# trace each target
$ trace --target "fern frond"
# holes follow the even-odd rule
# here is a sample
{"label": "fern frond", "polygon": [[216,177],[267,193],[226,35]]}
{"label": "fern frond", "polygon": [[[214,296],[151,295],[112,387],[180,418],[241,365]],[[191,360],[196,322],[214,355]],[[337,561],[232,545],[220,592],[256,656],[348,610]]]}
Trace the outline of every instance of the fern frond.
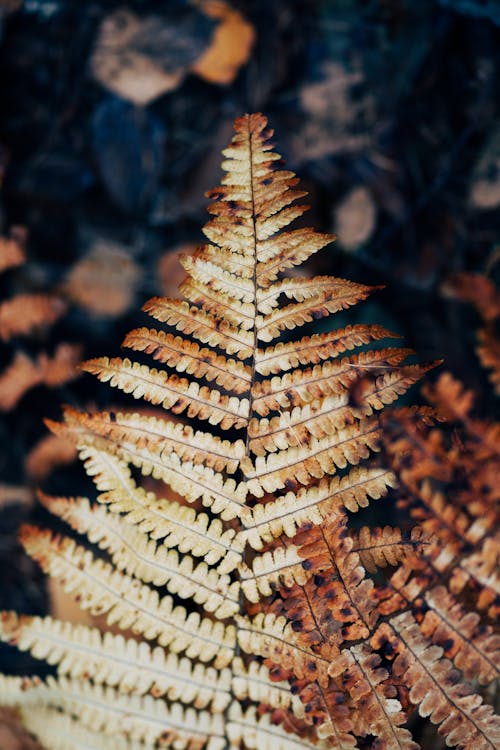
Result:
{"label": "fern frond", "polygon": [[467,611],[447,590],[444,586],[439,586],[426,592],[424,598],[426,611],[420,627],[424,635],[430,638],[433,643],[443,648],[445,656],[453,660],[457,668],[461,670],[467,679],[476,679],[482,684],[487,684],[498,677],[500,672],[500,636],[493,631],[492,627],[480,624],[480,617],[478,613]]}
{"label": "fern frond", "polygon": [[[86,442],[86,436],[96,435],[105,438],[107,444],[141,449],[146,448],[151,455],[160,457],[173,451],[180,460],[210,467],[218,472],[224,471],[232,475],[238,468],[239,460],[243,457],[245,449],[244,443],[240,440],[233,442],[221,439],[207,432],[195,431],[187,425],[155,417],[150,417],[131,412],[100,412],[89,414],[65,407],[65,423],[75,425],[78,441]],[[114,450],[110,445],[109,450]]]}
{"label": "fern frond", "polygon": [[372,640],[376,647],[383,645],[386,651],[391,650],[396,657],[393,667],[393,674],[404,683],[410,686],[409,698],[412,703],[418,706],[419,713],[423,716],[428,716],[433,723],[438,725],[438,731],[445,737],[447,744],[454,745],[458,744],[466,750],[495,750],[500,741],[500,723],[494,715],[491,706],[483,704],[481,697],[465,687],[464,684],[457,684],[459,676],[449,660],[442,658],[442,649],[429,643],[424,637],[409,612],[391,618],[391,625],[382,624]]}
{"label": "fern frond", "polygon": [[[20,712],[24,725],[29,731],[37,736],[44,745],[52,750],[116,750],[116,736],[107,736],[100,732],[94,732],[85,727],[82,722],[65,713],[61,713],[59,709],[45,707],[39,704],[34,711],[28,706]],[[144,750],[151,747],[150,743],[147,747],[143,741],[130,739],[124,737],[120,739],[120,750]]]}
{"label": "fern frond", "polygon": [[91,360],[82,365],[83,369],[97,376],[100,380],[131,394],[137,399],[142,398],[154,404],[158,404],[176,414],[186,411],[188,416],[207,420],[211,425],[219,424],[222,429],[245,426],[248,418],[248,400],[226,395],[216,390],[174,375],[169,376],[163,372],[127,359],[103,357],[99,359]]}
{"label": "fern frond", "polygon": [[225,269],[210,260],[205,260],[199,251],[195,256],[186,256],[182,257],[182,263],[189,276],[195,281],[209,286],[213,289],[246,304],[255,303],[255,290],[253,282],[253,268],[235,266],[231,271]]}
{"label": "fern frond", "polygon": [[115,452],[117,456],[141,469],[142,473],[167,482],[172,489],[184,497],[188,502],[192,503],[199,499],[224,519],[231,519],[239,514],[247,496],[247,488],[244,483],[236,484],[235,480],[208,467],[181,460],[175,453],[162,452],[161,456],[156,456],[146,448],[139,448],[133,445],[112,443],[104,438],[88,433],[68,410],[65,414],[66,423],[61,425],[48,421],[49,425],[55,434],[72,438],[81,447],[94,447],[102,451]]}
{"label": "fern frond", "polygon": [[279,273],[295,266],[300,265],[317,252],[333,241],[335,236],[314,231],[310,229],[297,229],[284,232],[270,240],[260,242],[257,251],[256,277],[259,285],[264,288],[270,286],[273,281],[277,279]]}
{"label": "fern frond", "polygon": [[378,325],[372,325],[368,326],[361,324],[310,336],[306,336],[299,340],[286,343],[280,342],[265,349],[257,349],[255,359],[257,372],[264,376],[274,374],[310,364],[317,364],[325,360],[337,357],[344,352],[383,338],[398,338],[397,335]]}
{"label": "fern frond", "polygon": [[307,279],[301,278],[287,278],[275,283],[271,287],[263,289],[257,289],[258,312],[265,316],[271,313],[279,304],[279,299],[281,295],[291,300],[298,302],[314,299],[318,300],[327,296],[335,297],[338,301],[339,309],[343,309],[345,300],[356,294],[363,295],[375,290],[375,287],[369,287],[342,279],[334,278],[330,276],[318,276]]}
{"label": "fern frond", "polygon": [[[343,288],[338,282],[332,282],[316,294],[309,296],[307,286],[302,295],[304,299],[299,303],[286,305],[263,315],[262,320],[258,317],[256,321],[257,336],[259,341],[268,342],[279,336],[282,331],[291,330],[317,319],[324,317],[355,304],[366,298],[372,289],[361,285],[346,281]],[[266,297],[263,292],[261,303],[257,305],[259,311],[267,310],[271,305],[271,301],[277,299],[274,294]],[[294,296],[300,298],[298,290]],[[287,286],[283,292],[286,296]],[[281,292],[277,291],[278,297]]]}
{"label": "fern frond", "polygon": [[233,703],[228,714],[227,736],[233,747],[241,747],[242,745],[250,750],[319,750],[324,750],[328,746],[303,737],[298,737],[285,731],[274,723],[268,714],[259,717],[254,708],[250,707],[244,712],[237,703]]}
{"label": "fern frond", "polygon": [[357,552],[363,565],[367,571],[373,573],[380,567],[395,566],[409,555],[414,554],[426,544],[427,540],[421,529],[417,527],[413,528],[410,536],[405,539],[400,528],[387,526],[371,529],[365,526],[353,535],[353,551]]}
{"label": "fern frond", "polygon": [[353,512],[368,505],[370,498],[377,499],[385,495],[388,488],[395,486],[395,476],[385,469],[357,467],[344,477],[335,476],[331,479],[324,478],[316,485],[306,488],[301,488],[296,492],[290,492],[264,504],[258,504],[242,517],[245,529],[241,534],[254,549],[260,549],[263,543],[272,541],[283,533],[289,537],[293,537],[300,526],[309,523],[318,525],[332,513],[338,512],[343,506]]}
{"label": "fern frond", "polygon": [[231,686],[234,696],[240,701],[249,699],[258,704],[265,705],[275,709],[290,709],[298,716],[302,716],[303,712],[301,702],[291,693],[289,683],[285,680],[278,681],[272,680],[268,667],[251,660],[247,667],[241,657],[236,657],[233,661],[231,667],[232,675]]}
{"label": "fern frond", "polygon": [[123,694],[145,695],[149,693],[156,698],[166,695],[171,702],[178,700],[187,705],[193,704],[196,709],[203,709],[209,706],[214,713],[221,713],[230,702],[231,672],[227,668],[219,671],[198,663],[193,665],[189,659],[167,652],[160,647],[151,648],[148,644],[107,632],[102,635],[99,630],[56,620],[50,617],[19,617],[12,612],[3,612],[0,622],[0,639],[25,651],[29,650],[34,656],[57,666],[59,675],[77,679],[90,679],[97,684],[107,684],[118,689]]}
{"label": "fern frond", "polygon": [[[83,367],[120,390],[182,416],[162,419],[159,411],[82,413],[66,408],[63,424],[48,423],[55,433],[72,439],[97,490],[97,499],[40,497],[42,504],[98,549],[95,554],[69,538],[24,525],[20,536],[28,552],[92,613],[107,615],[107,624],[129,632],[123,635],[8,613],[0,617],[0,637],[57,666],[59,679],[0,679],[0,697],[23,712],[27,723],[53,750],[173,748],[177,750],[298,750],[305,748],[412,750],[417,748],[404,724],[413,704],[439,726],[448,743],[466,750],[492,750],[500,740],[497,720],[466,680],[487,684],[498,674],[499,639],[485,619],[498,613],[496,478],[499,472],[498,426],[472,417],[472,396],[452,381],[439,380],[429,393],[437,408],[394,410],[382,420],[379,415],[434,365],[406,364],[410,350],[378,342],[395,337],[381,326],[360,324],[309,336],[296,336],[299,326],[362,302],[372,290],[363,284],[325,276],[282,275],[329,243],[333,237],[307,228],[287,228],[306,210],[295,174],[281,170],[262,114],[240,117],[225,155],[223,184],[209,192],[211,219],[203,230],[209,241],[181,260],[188,276],[180,288],[185,300],[153,298],[143,308],[159,325],[134,329],[123,341],[141,360],[94,358]],[[350,515],[396,486],[396,473],[401,484],[398,504],[417,524],[408,537],[395,528],[350,530]],[[462,445],[434,426],[438,410],[467,425]],[[390,576],[368,574],[387,564],[397,568]],[[161,481],[168,485],[161,497],[149,489]],[[42,727],[35,715],[43,716],[51,727]],[[134,479],[135,472],[159,481]]]}
{"label": "fern frond", "polygon": [[354,421],[371,415],[374,410],[380,410],[398,398],[411,383],[402,383],[399,373],[389,372],[370,381],[361,381],[363,386],[360,404],[354,407],[351,402],[351,395],[348,391],[341,395],[329,396],[312,401],[301,407],[295,406],[289,411],[280,411],[279,416],[268,418],[252,418],[248,427],[249,445],[253,453],[259,455],[295,445],[307,444],[311,436],[321,438]]}
{"label": "fern frond", "polygon": [[256,384],[254,390],[253,410],[262,417],[268,416],[269,412],[304,405],[315,399],[330,396],[339,396],[349,391],[355,381],[367,373],[380,373],[387,369],[401,382],[402,394],[424,373],[419,366],[409,366],[393,373],[393,368],[407,357],[411,350],[393,349],[372,350],[338,360],[329,361],[305,370],[297,369],[287,373],[281,377],[276,376]]}
{"label": "fern frond", "polygon": [[220,715],[212,715],[207,712],[182,707],[178,702],[168,707],[165,701],[149,696],[124,695],[112,688],[92,684],[87,681],[70,680],[61,676],[58,680],[49,677],[46,684],[25,685],[18,687],[25,706],[35,707],[39,703],[60,707],[69,715],[78,715],[80,722],[92,731],[114,736],[115,740],[136,740],[151,746],[159,745],[176,747],[180,750],[200,750],[204,747],[216,750],[223,750],[225,743],[223,725]]}
{"label": "fern frond", "polygon": [[251,566],[240,566],[240,573],[242,589],[248,599],[253,602],[257,602],[263,596],[270,596],[280,585],[290,587],[296,583],[301,584],[306,582],[307,576],[302,566],[302,561],[293,545],[285,548],[279,547],[272,551],[267,551],[255,558]]}
{"label": "fern frond", "polygon": [[[180,285],[179,290],[184,297],[195,305],[195,309],[201,309],[207,313],[221,317],[232,327],[245,331],[253,329],[255,319],[255,305],[242,302],[219,291],[214,291],[208,286],[187,277],[184,282]],[[234,252],[230,259],[230,263],[225,259],[229,266],[237,263]],[[232,346],[227,340],[227,345],[221,347],[230,354]],[[239,359],[245,359],[243,346]],[[228,337],[232,330],[228,329]]]}
{"label": "fern frond", "polygon": [[372,651],[368,645],[361,644],[345,650],[339,659],[332,662],[330,673],[333,678],[342,674],[342,681],[358,708],[356,734],[373,734],[388,747],[404,750],[418,750],[419,746],[412,740],[409,730],[400,727],[406,720],[393,685],[388,680],[389,675],[386,669],[380,666],[381,660],[380,656]]}
{"label": "fern frond", "polygon": [[21,531],[21,541],[30,555],[38,561],[44,571],[62,580],[66,593],[75,592],[82,609],[89,609],[92,614],[107,614],[107,624],[116,623],[121,630],[131,628],[134,632],[144,634],[148,639],[156,638],[162,646],[169,646],[174,653],[185,652],[187,656],[207,662],[215,659],[215,666],[222,667],[228,664],[233,654],[234,642],[234,628],[204,619],[194,612],[188,615],[182,607],[175,607],[171,596],[160,597],[155,590],[124,574],[102,560],[93,558],[91,552],[75,544],[73,540],[63,537],[53,537],[49,531],[42,531],[34,527],[22,526]]}
{"label": "fern frond", "polygon": [[164,498],[158,498],[153,492],[147,492],[133,481],[128,465],[118,458],[108,452],[86,447],[80,453],[88,473],[94,480],[98,489],[102,491],[98,498],[100,502],[105,503],[114,512],[125,514],[124,518],[128,523],[135,524],[154,539],[162,539],[162,543],[168,547],[177,547],[181,553],[189,552],[195,556],[204,557],[207,564],[212,565],[220,561],[218,569],[220,573],[227,573],[234,569],[240,560],[244,542],[237,537],[234,529],[225,529],[219,519],[210,520],[206,514],[196,513],[193,509]]}
{"label": "fern frond", "polygon": [[380,434],[377,421],[366,420],[357,425],[350,425],[320,439],[311,439],[307,445],[293,446],[285,450],[263,456],[257,456],[254,462],[246,456],[240,463],[249,491],[257,497],[262,497],[265,491],[271,493],[278,489],[295,488],[297,483],[308,485],[312,478],[320,479],[327,474],[334,474],[338,468],[345,468],[349,463],[355,465],[368,456],[370,451],[375,451],[378,447]]}
{"label": "fern frond", "polygon": [[499,616],[500,586],[500,531],[491,537],[486,538],[480,548],[468,555],[463,556],[453,571],[450,582],[450,589],[453,594],[457,594],[463,591],[467,585],[472,584],[472,588],[480,592],[476,605],[479,610],[488,609],[489,616],[494,619]]}
{"label": "fern frond", "polygon": [[159,587],[168,584],[168,591],[184,599],[191,598],[208,612],[220,619],[228,618],[239,610],[239,585],[237,581],[231,582],[227,574],[222,575],[203,562],[196,564],[191,556],[185,553],[181,556],[174,550],[169,550],[149,539],[148,535],[124,521],[118,516],[107,511],[106,506],[91,507],[88,501],[84,498],[66,500],[60,497],[53,501],[45,496],[44,505],[68,522],[72,528],[88,537],[89,541],[107,551],[117,569],[144,582]]}
{"label": "fern frond", "polygon": [[324,687],[328,686],[329,678],[328,672],[332,659],[335,655],[334,649],[330,649],[329,656],[314,652],[309,648],[299,643],[291,623],[283,616],[278,617],[271,613],[265,615],[261,613],[251,620],[240,616],[236,617],[238,643],[245,653],[261,656],[267,659],[274,664],[279,665],[281,669],[289,670],[300,679],[311,677]]}
{"label": "fern frond", "polygon": [[308,571],[310,577],[304,587],[296,586],[285,593],[283,605],[299,632],[301,641],[309,645],[318,642],[339,645],[344,641],[354,641],[368,636],[378,618],[377,603],[374,593],[373,581],[366,576],[357,553],[353,551],[353,541],[348,535],[345,516],[331,514],[324,524],[301,532],[296,539],[304,569]]}
{"label": "fern frond", "polygon": [[224,312],[217,317],[200,308],[179,300],[171,300],[163,298],[153,298],[144,305],[143,309],[156,319],[175,327],[177,331],[186,335],[190,335],[202,343],[222,349],[229,355],[235,354],[239,359],[244,360],[252,355],[253,340],[252,333],[245,328],[236,326],[229,322],[224,320]]}
{"label": "fern frond", "polygon": [[248,392],[251,385],[251,371],[249,367],[241,362],[218,355],[212,350],[178,336],[153,329],[139,328],[128,333],[123,342],[123,346],[152,355],[154,359],[174,368],[179,372],[185,372],[198,378],[204,378],[209,381],[213,381],[222,388],[238,394]]}

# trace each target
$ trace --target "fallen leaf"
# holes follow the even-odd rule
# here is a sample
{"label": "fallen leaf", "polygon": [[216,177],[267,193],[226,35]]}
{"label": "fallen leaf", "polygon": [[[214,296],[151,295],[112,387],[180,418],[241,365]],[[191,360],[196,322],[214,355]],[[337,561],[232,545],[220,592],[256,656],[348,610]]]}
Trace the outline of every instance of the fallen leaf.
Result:
{"label": "fallen leaf", "polygon": [[64,286],[65,293],[72,301],[99,316],[108,317],[117,317],[126,311],[132,303],[136,287],[140,277],[140,269],[123,246],[103,239],[96,241],[90,251],[70,270]]}
{"label": "fallen leaf", "polygon": [[345,250],[353,251],[368,241],[374,230],[377,218],[377,212],[375,204],[370,192],[365,187],[359,186],[350,191],[339,204],[335,212],[335,230],[337,234],[339,243]]}
{"label": "fallen leaf", "polygon": [[168,18],[152,15],[140,16],[125,8],[120,8],[105,18],[100,27],[91,60],[91,69],[96,80],[107,89],[138,106],[145,106],[160,96],[177,88],[187,73],[190,65],[198,58],[209,42],[213,23],[196,9],[188,7],[184,9],[176,8]]}
{"label": "fallen leaf", "polygon": [[25,251],[22,243],[20,242],[19,237],[15,235],[8,237],[0,237],[0,272],[15,267],[22,265],[26,259]]}
{"label": "fallen leaf", "polygon": [[7,341],[16,336],[29,334],[38,329],[52,324],[62,316],[66,310],[66,304],[63,300],[53,296],[41,294],[20,294],[0,304],[0,338]]}
{"label": "fallen leaf", "polygon": [[203,12],[212,18],[221,21],[214,32],[210,46],[192,66],[190,70],[211,83],[227,85],[232,83],[242,65],[248,61],[255,39],[255,29],[237,10],[231,8],[227,3],[216,0],[204,0],[200,6]]}
{"label": "fallen leaf", "polygon": [[9,411],[14,408],[23,395],[31,388],[42,383],[42,374],[39,367],[30,357],[17,350],[11,363],[0,375],[0,411]]}
{"label": "fallen leaf", "polygon": [[38,441],[28,454],[25,461],[25,470],[28,477],[35,482],[40,482],[49,476],[56,467],[72,463],[77,458],[77,452],[75,446],[70,440],[51,434],[47,434]]}
{"label": "fallen leaf", "polygon": [[82,358],[82,354],[83,350],[81,346],[67,343],[61,343],[57,347],[53,356],[49,357],[44,354],[39,355],[38,361],[43,373],[43,383],[51,388],[58,387],[78,377],[81,373],[78,366]]}

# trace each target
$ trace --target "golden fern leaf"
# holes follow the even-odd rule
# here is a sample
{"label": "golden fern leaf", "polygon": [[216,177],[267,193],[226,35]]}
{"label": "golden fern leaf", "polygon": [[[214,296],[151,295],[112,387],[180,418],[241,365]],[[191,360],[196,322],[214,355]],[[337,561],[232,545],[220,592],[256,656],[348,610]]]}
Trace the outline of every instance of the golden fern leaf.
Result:
{"label": "golden fern leaf", "polygon": [[93,448],[83,448],[80,454],[85,463],[85,468],[96,484],[97,488],[104,491],[98,496],[99,502],[107,504],[113,512],[122,513],[124,520],[147,532],[152,539],[161,540],[163,545],[169,548],[177,547],[182,554],[187,551],[196,556],[203,557],[208,564],[213,565],[220,561],[218,568],[219,572],[231,572],[241,560],[244,541],[236,537],[235,529],[225,529],[219,519],[210,519],[205,513],[197,513],[191,508],[168,499],[158,497],[152,492],[147,492],[136,484],[132,478],[128,465],[115,456]]}
{"label": "golden fern leaf", "polygon": [[[417,748],[404,724],[412,703],[429,713],[424,686],[435,692],[442,676],[444,695],[431,717],[454,742],[460,720],[464,727],[463,750],[476,750],[476,741],[495,740],[495,720],[466,683],[457,685],[439,646],[457,620],[455,648],[446,642],[447,652],[470,678],[476,663],[483,683],[494,678],[497,638],[467,613],[458,597],[462,589],[481,585],[482,605],[491,611],[491,564],[490,535],[481,532],[480,517],[489,519],[485,506],[447,511],[433,486],[415,519],[429,536],[437,534],[439,519],[449,521],[441,560],[433,542],[427,549],[417,531],[404,538],[395,529],[350,534],[349,516],[396,485],[395,472],[371,455],[385,447],[378,413],[417,381],[429,366],[405,363],[410,351],[382,343],[395,335],[377,325],[346,326],[325,333],[296,336],[297,328],[363,301],[372,289],[362,284],[323,275],[309,279],[283,275],[332,241],[331,235],[288,225],[306,211],[294,174],[280,169],[265,118],[259,114],[238,118],[231,143],[224,153],[222,185],[209,192],[211,218],[203,230],[209,242],[182,260],[188,278],[180,287],[185,300],[154,298],[143,307],[161,326],[135,328],[123,342],[139,358],[103,357],[86,362],[84,369],[123,391],[181,416],[180,420],[124,411],[86,414],[67,407],[63,423],[48,426],[74,442],[97,491],[97,499],[39,497],[46,508],[72,527],[72,533],[99,547],[97,554],[73,539],[25,525],[20,538],[30,554],[91,612],[105,614],[113,633],[62,624],[52,619],[2,615],[0,637],[52,662],[59,676],[45,680],[2,678],[0,697],[19,707],[28,726],[51,747],[126,748],[299,750],[307,748],[354,750],[360,742],[385,750]],[[181,498],[160,497],[142,486],[138,473],[164,482]],[[374,582],[365,569],[387,564],[399,566],[390,579]],[[463,553],[463,543],[471,545],[453,567],[444,557]],[[441,574],[457,592],[440,590]],[[442,719],[445,705],[453,713],[451,722]],[[408,439],[399,435],[393,445],[405,447]],[[408,419],[421,413],[406,409]]]}
{"label": "golden fern leaf", "polygon": [[322,361],[334,358],[344,352],[380,339],[396,337],[398,336],[380,326],[355,325],[324,333],[304,337],[296,341],[286,343],[280,342],[275,345],[264,350],[258,350],[256,357],[256,369],[258,373],[264,376],[295,368],[300,365],[317,364]]}

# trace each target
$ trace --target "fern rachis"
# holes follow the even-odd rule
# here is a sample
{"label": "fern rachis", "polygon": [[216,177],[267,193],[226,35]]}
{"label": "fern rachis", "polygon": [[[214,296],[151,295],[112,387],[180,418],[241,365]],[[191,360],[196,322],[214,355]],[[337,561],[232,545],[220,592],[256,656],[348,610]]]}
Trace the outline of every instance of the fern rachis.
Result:
{"label": "fern rachis", "polygon": [[[171,747],[197,749],[248,748],[294,750],[310,747],[351,749],[373,737],[373,748],[417,748],[404,724],[414,703],[437,724],[450,743],[476,750],[493,749],[500,739],[497,719],[468,682],[458,682],[453,665],[433,643],[429,619],[421,619],[421,599],[443,633],[451,631],[447,612],[461,612],[456,628],[466,640],[471,625],[451,592],[442,589],[436,566],[426,564],[424,545],[432,543],[417,530],[407,540],[393,528],[349,534],[348,514],[383,496],[395,482],[393,471],[366,461],[380,447],[381,427],[377,414],[418,380],[427,367],[404,364],[409,351],[376,343],[393,335],[380,327],[360,325],[311,336],[295,336],[300,326],[360,302],[370,294],[369,287],[333,277],[289,278],[282,274],[328,244],[333,238],[310,229],[284,229],[307,208],[294,202],[304,196],[293,173],[278,169],[263,115],[247,115],[236,121],[234,138],[225,153],[223,185],[210,192],[212,218],[203,230],[210,242],[182,261],[188,276],[181,288],[184,300],[154,298],[144,306],[159,327],[135,329],[124,339],[127,348],[154,359],[156,367],[124,357],[94,359],[83,367],[104,382],[204,427],[197,429],[173,419],[130,412],[86,414],[67,408],[63,423],[52,429],[73,439],[98,492],[97,505],[85,498],[41,498],[42,503],[105,553],[98,557],[69,537],[26,526],[21,533],[25,547],[47,572],[66,581],[67,590],[78,592],[81,606],[108,617],[108,623],[136,635],[135,639],[51,620],[3,614],[1,637],[58,666],[58,678],[2,678],[2,701],[19,706],[26,723],[51,749]],[[482,683],[495,678],[499,644],[489,628],[474,640],[477,655],[490,666],[481,670]],[[147,491],[134,480],[131,467],[164,482],[185,499],[187,505]],[[375,585],[361,562],[369,569],[389,563],[400,566],[387,586]],[[360,396],[352,404],[351,393],[358,385]],[[423,575],[410,575],[414,565]]]}

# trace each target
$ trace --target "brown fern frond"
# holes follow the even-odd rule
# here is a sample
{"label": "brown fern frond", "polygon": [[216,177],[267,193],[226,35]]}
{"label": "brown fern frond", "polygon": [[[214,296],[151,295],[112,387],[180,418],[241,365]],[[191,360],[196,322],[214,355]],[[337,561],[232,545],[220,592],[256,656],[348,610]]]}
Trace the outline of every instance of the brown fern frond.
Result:
{"label": "brown fern frond", "polygon": [[422,632],[436,644],[442,647],[446,657],[453,660],[457,668],[461,670],[467,679],[476,679],[482,684],[487,684],[499,676],[500,668],[500,636],[496,634],[491,626],[481,624],[481,619],[478,613],[466,610],[447,590],[444,586],[439,586],[426,592],[424,598],[427,608],[421,626]]}
{"label": "brown fern frond", "polygon": [[496,393],[500,396],[500,341],[498,335],[498,322],[500,318],[500,293],[492,280],[480,274],[464,273],[454,274],[448,281],[445,289],[463,301],[473,303],[483,322],[483,326],[477,331],[478,344],[477,353],[483,367],[490,371],[489,376]]}
{"label": "brown fern frond", "polygon": [[220,356],[210,349],[189,341],[181,337],[152,329],[141,328],[131,331],[125,338],[123,346],[152,355],[154,359],[174,368],[179,372],[185,372],[200,379],[204,378],[210,382],[214,381],[218,385],[224,389],[238,394],[247,392],[251,383],[251,372],[248,366],[235,360]]}
{"label": "brown fern frond", "polygon": [[240,440],[233,442],[221,439],[207,432],[195,431],[189,426],[155,417],[144,416],[136,413],[104,412],[89,414],[68,408],[64,411],[68,424],[74,424],[78,442],[91,442],[92,436],[101,437],[111,444],[126,445],[140,449],[144,448],[153,455],[161,457],[164,452],[173,452],[182,461],[191,461],[195,464],[207,466],[219,472],[224,470],[229,474],[235,473],[240,459],[244,456],[244,443]]}
{"label": "brown fern frond", "polygon": [[397,334],[392,333],[380,326],[355,325],[329,332],[304,337],[296,341],[285,343],[281,342],[263,350],[257,350],[256,359],[256,367],[258,372],[265,376],[311,364],[317,364],[325,360],[334,358],[348,350],[385,338],[398,338]]}
{"label": "brown fern frond", "polygon": [[[229,355],[235,354],[241,360],[249,358],[252,354],[253,341],[251,332],[242,325],[238,327],[232,324],[228,317],[226,307],[222,303],[223,316],[221,321],[221,312],[218,317],[206,311],[204,302],[201,307],[191,306],[184,301],[161,298],[153,298],[144,305],[143,309],[160,322],[173,326],[185,335],[190,335],[202,343],[222,349]],[[238,303],[231,298],[232,304],[231,308],[238,317]]]}
{"label": "brown fern frond", "polygon": [[283,534],[292,538],[296,533],[298,528],[309,521],[314,524],[319,524],[332,513],[336,514],[344,507],[353,512],[368,505],[370,499],[378,499],[386,494],[388,488],[395,485],[395,476],[385,469],[358,467],[351,470],[349,474],[341,478],[336,476],[331,479],[324,478],[317,484],[307,488],[301,488],[295,492],[289,492],[275,500],[256,505],[241,516],[246,530],[242,533],[254,549],[261,549],[263,542],[269,542]]}
{"label": "brown fern frond", "polygon": [[[271,412],[304,405],[316,398],[339,395],[348,392],[354,382],[359,379],[361,373],[389,370],[404,360],[411,350],[393,349],[384,349],[380,350],[372,350],[331,362],[327,362],[305,370],[299,368],[287,373],[281,377],[276,376],[256,383],[254,390],[253,407],[258,416],[265,417]],[[414,376],[413,383],[422,373],[415,369],[408,372],[409,377]]]}
{"label": "brown fern frond", "polygon": [[368,572],[375,573],[378,567],[395,566],[409,555],[417,553],[429,542],[422,530],[417,527],[413,528],[410,535],[405,538],[401,529],[397,527],[386,526],[382,528],[378,527],[371,529],[365,526],[353,534],[353,551],[357,552],[363,565]]}
{"label": "brown fern frond", "polygon": [[408,612],[391,619],[391,625],[382,624],[372,640],[375,646],[396,657],[393,666],[393,674],[410,687],[409,695],[410,701],[418,706],[419,713],[423,716],[428,716],[433,723],[438,725],[438,730],[446,739],[447,744],[454,745],[458,744],[465,748],[479,748],[486,750],[494,750],[500,741],[500,727],[494,716],[492,707],[484,704],[479,696],[459,682],[459,675],[448,660],[442,658],[442,648],[429,644]]}
{"label": "brown fern frond", "polygon": [[477,352],[482,365],[485,369],[490,371],[489,376],[491,382],[497,394],[500,395],[500,340],[490,328],[486,328],[478,331],[478,340],[479,344],[477,348]]}

